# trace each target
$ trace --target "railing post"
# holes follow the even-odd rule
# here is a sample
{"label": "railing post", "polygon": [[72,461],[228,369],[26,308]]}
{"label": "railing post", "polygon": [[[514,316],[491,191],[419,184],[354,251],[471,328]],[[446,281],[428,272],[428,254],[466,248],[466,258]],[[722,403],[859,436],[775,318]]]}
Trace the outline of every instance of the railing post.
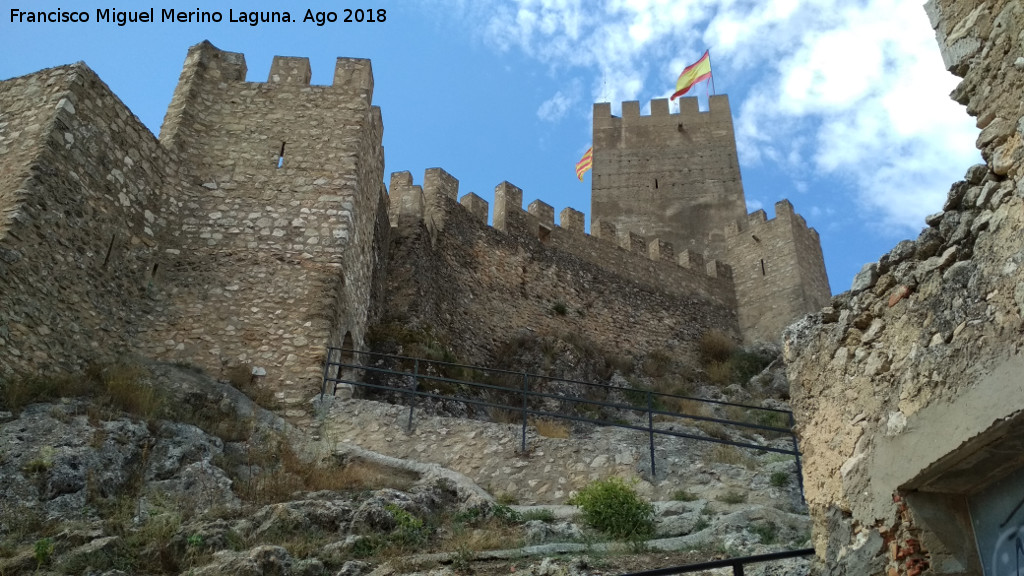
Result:
{"label": "railing post", "polygon": [[528,380],[528,376],[525,371],[523,374],[522,399],[522,430],[521,451],[522,455],[526,453],[527,414],[527,402]]}
{"label": "railing post", "polygon": [[802,502],[806,503],[804,492],[804,488],[802,476],[802,466],[795,429],[795,419],[793,414],[790,410],[789,415],[789,424],[795,460],[797,478]]}
{"label": "railing post", "polygon": [[414,409],[417,398],[418,384],[418,357],[414,361],[414,369],[413,376],[414,380],[412,397],[410,400],[410,404],[407,427],[407,431],[411,432],[412,428],[412,422]]}
{"label": "railing post", "polygon": [[321,383],[320,399],[321,403],[323,401],[323,397],[325,393],[327,382],[329,375],[329,370],[331,363],[331,359],[333,348],[328,347],[325,361],[322,384]]}
{"label": "railing post", "polygon": [[649,440],[650,444],[651,470],[651,476],[652,484],[656,477],[655,456],[654,440],[653,417],[653,397],[652,393],[649,389],[647,392]]}
{"label": "railing post", "polygon": [[741,561],[733,565],[733,572],[734,576],[744,576],[744,565]]}

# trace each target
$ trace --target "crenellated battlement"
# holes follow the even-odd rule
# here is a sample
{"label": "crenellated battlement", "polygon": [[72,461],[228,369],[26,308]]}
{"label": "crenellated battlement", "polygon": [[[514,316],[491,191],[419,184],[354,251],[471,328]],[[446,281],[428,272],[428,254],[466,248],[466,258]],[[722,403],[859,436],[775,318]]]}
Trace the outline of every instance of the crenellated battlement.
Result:
{"label": "crenellated battlement", "polygon": [[802,215],[796,213],[794,207],[788,199],[784,199],[775,203],[775,217],[768,219],[765,210],[760,209],[748,214],[744,222],[731,224],[725,228],[725,237],[729,239],[737,236],[742,233],[752,233],[778,225],[795,226],[811,235],[817,239],[819,235],[815,229],[808,226]]}
{"label": "crenellated battlement", "polygon": [[407,171],[392,173],[390,183],[390,216],[393,227],[407,232],[423,223],[434,241],[449,219],[450,211],[458,207],[477,223],[520,241],[544,244],[574,253],[596,254],[589,258],[602,266],[609,261],[606,254],[614,250],[623,258],[678,268],[710,278],[727,279],[732,277],[731,267],[719,260],[705,260],[703,255],[688,249],[677,250],[671,243],[657,238],[650,239],[629,230],[620,235],[614,224],[600,221],[594,224],[591,235],[584,231],[584,213],[569,207],[562,209],[556,224],[552,206],[538,199],[531,202],[524,211],[522,189],[506,181],[497,185],[494,192],[495,204],[493,225],[487,226],[488,203],[472,192],[458,199],[459,181],[441,168],[426,169],[422,186],[413,184],[412,174]]}
{"label": "crenellated battlement", "polygon": [[732,120],[731,109],[727,95],[715,95],[710,97],[708,111],[700,111],[697,97],[686,97],[678,99],[680,111],[672,113],[669,99],[662,98],[650,100],[651,110],[650,115],[641,115],[640,101],[625,101],[621,103],[621,116],[611,115],[611,104],[607,102],[595,103],[593,107],[593,119],[595,128],[618,127],[626,129],[640,127],[677,124],[677,129],[686,130],[690,123],[727,120],[731,124]]}

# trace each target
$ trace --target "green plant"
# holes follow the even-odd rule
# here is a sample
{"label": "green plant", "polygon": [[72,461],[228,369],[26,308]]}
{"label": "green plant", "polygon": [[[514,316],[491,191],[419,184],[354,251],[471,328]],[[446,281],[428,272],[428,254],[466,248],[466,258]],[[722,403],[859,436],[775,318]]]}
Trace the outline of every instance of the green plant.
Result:
{"label": "green plant", "polygon": [[728,504],[737,504],[746,502],[748,498],[747,493],[732,489],[730,489],[716,497],[716,500]]}
{"label": "green plant", "polygon": [[707,516],[700,516],[693,526],[692,532],[698,532],[703,530],[710,526],[710,522]]}
{"label": "green plant", "polygon": [[430,534],[430,528],[419,518],[394,504],[384,505],[396,523],[396,526],[390,536],[391,541],[402,548],[413,548],[425,544]]}
{"label": "green plant", "polygon": [[673,496],[673,500],[679,501],[686,502],[694,501],[698,499],[697,495],[684,489],[674,491]]}
{"label": "green plant", "polygon": [[791,480],[789,473],[781,471],[771,473],[770,482],[772,486],[781,488],[789,485]]}
{"label": "green plant", "polygon": [[54,544],[51,538],[43,538],[36,541],[34,545],[34,556],[37,563],[37,571],[44,565],[48,564],[54,551]]}
{"label": "green plant", "polygon": [[538,520],[547,523],[552,523],[556,519],[553,511],[546,508],[541,508],[539,509],[530,510],[522,514],[522,519],[524,522]]}
{"label": "green plant", "polygon": [[524,520],[523,515],[509,506],[504,504],[498,504],[491,510],[492,517],[505,524],[521,524]]}
{"label": "green plant", "polygon": [[768,521],[754,524],[748,529],[754,534],[758,535],[761,543],[768,545],[775,543],[778,536],[778,526],[772,522]]}
{"label": "green plant", "polygon": [[644,538],[654,533],[653,517],[654,513],[653,505],[643,500],[630,485],[620,478],[613,477],[606,480],[600,480],[590,483],[572,498],[567,503],[581,507],[584,522],[613,538],[630,539]]}
{"label": "green plant", "polygon": [[551,307],[551,311],[556,314],[560,316],[565,316],[568,311],[567,305],[561,301],[556,301]]}

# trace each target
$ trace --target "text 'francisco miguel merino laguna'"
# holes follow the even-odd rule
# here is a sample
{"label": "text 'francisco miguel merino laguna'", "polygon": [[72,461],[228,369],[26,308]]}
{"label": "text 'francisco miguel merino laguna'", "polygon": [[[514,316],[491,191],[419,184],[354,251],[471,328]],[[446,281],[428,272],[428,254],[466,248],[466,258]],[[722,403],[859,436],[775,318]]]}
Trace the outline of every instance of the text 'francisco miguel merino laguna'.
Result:
{"label": "text 'francisco miguel merino laguna'", "polygon": [[[263,23],[287,23],[292,22],[313,23],[318,26],[338,22],[385,22],[387,14],[385,9],[341,9],[340,13],[333,11],[321,11],[317,12],[307,9],[301,21],[293,18],[289,11],[238,11],[229,8],[226,19],[222,11],[183,11],[172,9],[160,9],[160,22],[197,23],[243,23],[253,27]],[[82,23],[91,21],[90,11],[65,11],[59,8],[51,11],[27,11],[12,7],[10,14],[10,23]],[[157,22],[155,9],[135,11],[124,11],[113,8],[95,9],[95,22],[116,24],[121,27],[131,23],[148,23]]]}

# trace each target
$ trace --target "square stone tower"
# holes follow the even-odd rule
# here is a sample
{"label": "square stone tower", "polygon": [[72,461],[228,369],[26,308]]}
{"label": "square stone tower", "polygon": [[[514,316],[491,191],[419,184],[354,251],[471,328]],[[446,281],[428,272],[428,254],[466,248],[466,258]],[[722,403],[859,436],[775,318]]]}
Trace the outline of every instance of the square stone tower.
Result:
{"label": "square stone tower", "polygon": [[667,99],[651,100],[651,116],[641,116],[638,101],[622,102],[622,117],[611,116],[609,103],[595,103],[593,115],[593,158],[591,211],[592,221],[612,223],[620,233],[634,232],[648,239],[657,238],[670,243],[678,250],[688,249],[704,255],[706,259],[724,259],[725,253],[723,233],[728,226],[745,220],[746,210],[728,96],[711,96],[709,112],[699,112],[696,98],[680,98],[680,113],[671,114]]}
{"label": "square stone tower", "polygon": [[622,118],[610,115],[610,103],[595,103],[593,125],[592,230],[612,224],[620,235],[632,235],[646,242],[670,243],[675,251],[688,250],[731,266],[737,301],[736,316],[746,342],[779,341],[782,329],[803,314],[825,307],[831,296],[817,232],[784,200],[776,203],[776,218],[768,220],[763,210],[747,215],[728,96],[711,96],[708,111],[700,112],[695,98],[680,99],[680,113],[670,113],[668,100],[652,99],[650,116],[641,116],[638,101],[622,102]]}

